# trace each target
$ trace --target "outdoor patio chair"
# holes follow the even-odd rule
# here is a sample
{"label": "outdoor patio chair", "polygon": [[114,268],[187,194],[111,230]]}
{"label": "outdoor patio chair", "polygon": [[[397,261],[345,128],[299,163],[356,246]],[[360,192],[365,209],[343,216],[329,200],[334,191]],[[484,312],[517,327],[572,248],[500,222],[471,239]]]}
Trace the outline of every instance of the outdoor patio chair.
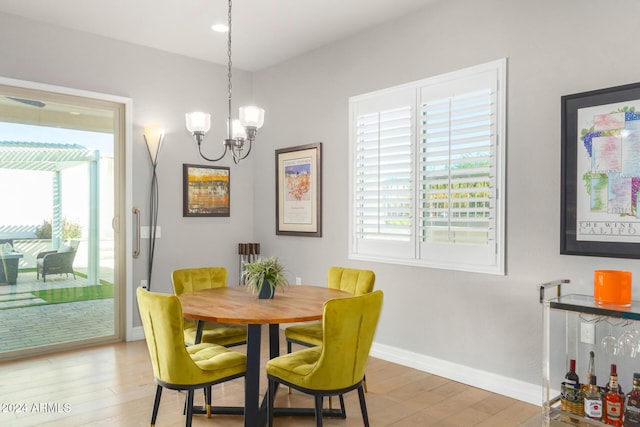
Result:
{"label": "outdoor patio chair", "polygon": [[61,274],[65,273],[67,277],[70,272],[76,280],[75,273],[73,269],[73,264],[79,243],[77,240],[71,240],[68,245],[63,245],[56,251],[47,251],[38,253],[36,258],[37,274],[37,280],[42,273],[43,282],[46,282],[46,276],[52,274]]}

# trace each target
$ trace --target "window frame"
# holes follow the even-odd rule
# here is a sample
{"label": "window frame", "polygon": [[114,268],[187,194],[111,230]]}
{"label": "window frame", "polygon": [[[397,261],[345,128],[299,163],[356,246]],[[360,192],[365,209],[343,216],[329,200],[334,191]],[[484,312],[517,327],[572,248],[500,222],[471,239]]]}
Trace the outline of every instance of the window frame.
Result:
{"label": "window frame", "polygon": [[[506,111],[507,59],[503,58],[498,60],[452,72],[352,97],[349,98],[349,236],[348,255],[349,259],[501,275],[505,275],[505,215]],[[490,218],[492,235],[486,245],[442,244],[429,243],[426,248],[421,236],[421,193],[420,152],[422,144],[421,131],[421,94],[424,88],[438,90],[458,81],[465,83],[478,77],[495,79],[495,119],[492,123],[491,161],[490,166],[493,170],[491,194],[492,210],[494,217]],[[356,198],[358,181],[356,174],[359,162],[357,149],[358,135],[358,119],[369,112],[382,113],[398,106],[406,106],[406,99],[410,99],[411,119],[411,152],[410,156],[411,172],[411,197],[410,234],[409,243],[395,240],[358,239],[359,227],[357,215],[363,208],[358,209]]]}

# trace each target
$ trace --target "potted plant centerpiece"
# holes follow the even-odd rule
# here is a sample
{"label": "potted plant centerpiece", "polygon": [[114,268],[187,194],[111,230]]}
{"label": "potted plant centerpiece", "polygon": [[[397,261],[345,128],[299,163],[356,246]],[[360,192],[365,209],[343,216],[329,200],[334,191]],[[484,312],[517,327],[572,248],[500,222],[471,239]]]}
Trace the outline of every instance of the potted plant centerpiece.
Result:
{"label": "potted plant centerpiece", "polygon": [[273,298],[277,287],[283,287],[289,284],[284,273],[284,266],[279,261],[277,257],[270,257],[268,258],[258,258],[255,262],[244,263],[244,268],[243,277],[247,286],[253,290],[253,292],[258,294],[258,298],[263,299],[268,299]]}

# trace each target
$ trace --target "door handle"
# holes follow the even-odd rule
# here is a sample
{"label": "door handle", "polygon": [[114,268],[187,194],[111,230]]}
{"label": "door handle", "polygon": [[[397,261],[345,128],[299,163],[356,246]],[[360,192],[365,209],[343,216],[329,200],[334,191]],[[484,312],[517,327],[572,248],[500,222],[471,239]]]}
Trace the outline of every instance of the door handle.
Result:
{"label": "door handle", "polygon": [[133,207],[134,225],[133,229],[134,245],[133,252],[132,254],[133,258],[138,258],[140,255],[141,240],[140,239],[140,209]]}

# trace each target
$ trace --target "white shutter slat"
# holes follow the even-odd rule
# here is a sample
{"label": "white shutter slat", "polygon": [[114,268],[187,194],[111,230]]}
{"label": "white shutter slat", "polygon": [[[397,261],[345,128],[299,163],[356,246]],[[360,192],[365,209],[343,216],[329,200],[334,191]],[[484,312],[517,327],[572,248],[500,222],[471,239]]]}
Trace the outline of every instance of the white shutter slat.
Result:
{"label": "white shutter slat", "polygon": [[356,234],[358,239],[397,239],[406,241],[410,235],[411,204],[410,200],[411,186],[411,170],[410,165],[412,129],[411,106],[357,116],[355,188],[356,194]]}
{"label": "white shutter slat", "polygon": [[[487,218],[491,216],[490,202],[492,194],[488,189],[492,184],[492,177],[490,173],[491,157],[491,147],[494,142],[493,130],[495,126],[495,92],[490,88],[485,90],[457,93],[451,96],[438,99],[430,99],[422,104],[420,133],[422,138],[420,162],[421,166],[421,196],[425,201],[422,206],[422,228],[423,241],[430,241],[471,244],[486,244],[488,239],[488,230],[491,225]],[[431,229],[437,227],[437,231]]]}

